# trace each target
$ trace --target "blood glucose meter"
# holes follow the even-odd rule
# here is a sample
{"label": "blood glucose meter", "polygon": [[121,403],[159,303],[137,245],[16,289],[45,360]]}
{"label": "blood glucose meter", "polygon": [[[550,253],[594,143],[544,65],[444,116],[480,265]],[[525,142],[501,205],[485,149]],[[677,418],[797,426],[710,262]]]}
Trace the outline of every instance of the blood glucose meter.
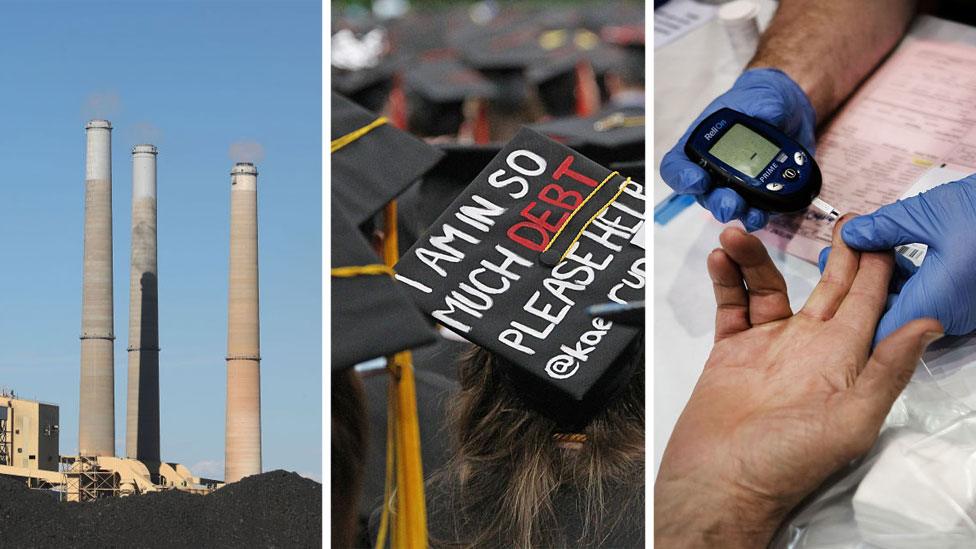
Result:
{"label": "blood glucose meter", "polygon": [[813,157],[804,147],[771,124],[729,108],[722,108],[703,119],[692,132],[685,146],[685,152],[692,161],[696,162],[710,174],[713,184],[736,190],[750,206],[772,212],[788,213],[804,210],[813,203],[820,193],[822,182],[821,172]]}

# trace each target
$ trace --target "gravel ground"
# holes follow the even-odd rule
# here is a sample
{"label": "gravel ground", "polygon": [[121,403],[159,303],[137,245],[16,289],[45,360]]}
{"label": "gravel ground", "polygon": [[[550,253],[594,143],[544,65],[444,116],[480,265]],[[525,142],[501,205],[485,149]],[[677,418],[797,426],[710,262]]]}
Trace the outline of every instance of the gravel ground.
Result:
{"label": "gravel ground", "polygon": [[277,470],[246,478],[206,496],[170,491],[120,498],[109,498],[87,503],[60,503],[48,493],[28,489],[23,483],[0,477],[0,547],[82,547],[115,548],[196,547],[236,547],[288,548],[321,547],[321,484],[286,471]]}

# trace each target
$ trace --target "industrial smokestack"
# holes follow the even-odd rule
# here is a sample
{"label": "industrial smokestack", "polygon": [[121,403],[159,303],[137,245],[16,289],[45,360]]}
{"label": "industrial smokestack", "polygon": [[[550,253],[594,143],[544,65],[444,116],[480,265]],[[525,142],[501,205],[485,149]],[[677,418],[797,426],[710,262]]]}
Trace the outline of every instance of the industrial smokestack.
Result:
{"label": "industrial smokestack", "polygon": [[260,378],[258,272],[257,193],[257,171],[253,163],[238,162],[231,172],[231,205],[230,262],[228,316],[227,393],[225,455],[225,482],[230,483],[261,472]]}
{"label": "industrial smokestack", "polygon": [[111,124],[105,120],[91,120],[86,126],[87,139],[82,314],[79,437],[79,454],[85,456],[113,456],[115,451],[114,410],[114,358],[112,224]]}
{"label": "industrial smokestack", "polygon": [[157,237],[156,169],[157,148],[152,145],[136,145],[132,151],[133,172],[132,203],[132,224],[130,274],[127,413],[126,424],[126,456],[145,462],[160,462],[159,417],[159,353],[158,328]]}

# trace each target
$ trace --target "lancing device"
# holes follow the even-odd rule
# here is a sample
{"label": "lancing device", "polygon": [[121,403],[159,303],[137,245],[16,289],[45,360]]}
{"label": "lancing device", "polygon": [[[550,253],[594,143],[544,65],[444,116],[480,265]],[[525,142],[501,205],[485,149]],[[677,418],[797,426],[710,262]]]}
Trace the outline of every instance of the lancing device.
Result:
{"label": "lancing device", "polygon": [[772,212],[789,213],[802,211],[812,205],[826,216],[829,222],[841,217],[838,211],[819,198],[822,184],[821,172],[813,157],[804,147],[771,124],[729,108],[722,108],[702,120],[691,134],[685,145],[685,154],[708,172],[714,185],[732,188],[752,207]]}

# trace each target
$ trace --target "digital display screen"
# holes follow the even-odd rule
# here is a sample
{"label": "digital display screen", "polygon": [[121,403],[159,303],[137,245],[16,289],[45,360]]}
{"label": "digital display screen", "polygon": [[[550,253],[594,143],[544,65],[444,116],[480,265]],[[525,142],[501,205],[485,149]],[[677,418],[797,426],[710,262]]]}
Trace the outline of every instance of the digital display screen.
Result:
{"label": "digital display screen", "polygon": [[741,124],[736,123],[709,149],[709,153],[733,168],[751,177],[755,177],[773,160],[780,150],[775,144]]}

